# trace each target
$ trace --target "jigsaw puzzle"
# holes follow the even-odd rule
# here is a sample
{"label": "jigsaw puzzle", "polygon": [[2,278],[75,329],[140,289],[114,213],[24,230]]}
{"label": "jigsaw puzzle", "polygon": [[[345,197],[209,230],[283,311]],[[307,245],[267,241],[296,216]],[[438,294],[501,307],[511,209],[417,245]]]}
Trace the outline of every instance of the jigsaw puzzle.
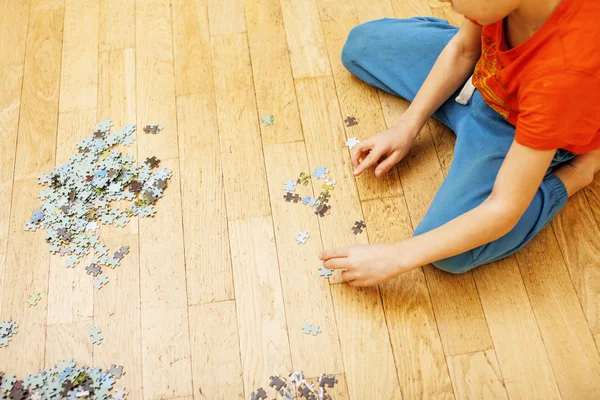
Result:
{"label": "jigsaw puzzle", "polygon": [[29,307],[36,306],[41,299],[41,297],[40,292],[36,292],[31,294],[27,297],[26,302],[27,303]]}
{"label": "jigsaw puzzle", "polygon": [[363,232],[363,231],[366,226],[363,220],[359,220],[361,221],[356,221],[354,225],[351,229],[354,234],[357,235]]}
{"label": "jigsaw puzzle", "polygon": [[309,237],[309,233],[305,231],[304,232],[300,232],[296,238],[297,243],[298,245],[303,244],[305,244],[307,240]]}
{"label": "jigsaw puzzle", "polygon": [[358,137],[355,137],[347,139],[346,143],[345,143],[347,147],[351,150],[360,142],[357,138]]}
{"label": "jigsaw puzzle", "polygon": [[304,333],[307,334],[311,334],[314,336],[321,332],[321,331],[318,325],[312,325],[308,323],[305,322],[301,327]]}
{"label": "jigsaw puzzle", "polygon": [[15,376],[4,375],[0,371],[0,399],[25,400],[49,400],[76,399],[80,398],[100,400],[112,399],[117,400],[123,400],[127,398],[127,393],[124,389],[115,387],[116,380],[121,376],[111,371],[104,372],[100,367],[91,368],[84,366],[78,367],[74,361],[67,361],[58,364],[54,367],[45,369],[35,374],[30,374],[17,381]]}
{"label": "jigsaw puzzle", "polygon": [[273,125],[275,121],[275,117],[272,115],[264,115],[260,117],[260,121],[264,126],[268,126]]}
{"label": "jigsaw puzzle", "polygon": [[328,279],[333,273],[333,270],[331,270],[327,268],[322,265],[318,266],[319,276],[323,277]]}
{"label": "jigsaw puzzle", "polygon": [[8,346],[9,342],[11,341],[13,336],[17,333],[18,326],[15,322],[8,320],[0,322],[0,348]]}
{"label": "jigsaw puzzle", "polygon": [[311,175],[307,173],[301,172],[297,181],[297,183],[306,186],[310,183],[310,179]]}
{"label": "jigsaw puzzle", "polygon": [[312,175],[318,179],[325,179],[329,171],[328,171],[326,167],[322,166],[323,167],[319,167],[315,168],[312,174]]}
{"label": "jigsaw puzzle", "polygon": [[296,186],[297,182],[292,180],[290,180],[284,183],[283,191],[284,190],[288,192],[291,192],[296,190]]}
{"label": "jigsaw puzzle", "polygon": [[350,127],[354,126],[358,124],[357,119],[354,117],[348,116],[344,121],[346,125],[346,127]]}
{"label": "jigsaw puzzle", "polygon": [[99,344],[103,341],[103,336],[100,329],[96,327],[93,327],[93,328],[89,330],[90,340],[93,344]]}
{"label": "jigsaw puzzle", "polygon": [[322,374],[318,377],[313,379],[306,379],[302,371],[297,371],[289,374],[287,381],[279,375],[275,375],[270,377],[269,389],[260,388],[250,394],[248,400],[269,399],[281,398],[285,400],[303,399],[310,400],[333,400],[331,396],[326,390],[328,388],[333,388],[338,381],[333,374]]}
{"label": "jigsaw puzzle", "polygon": [[157,124],[149,124],[151,125],[146,125],[143,129],[143,131],[147,134],[157,134],[164,129],[164,127]]}

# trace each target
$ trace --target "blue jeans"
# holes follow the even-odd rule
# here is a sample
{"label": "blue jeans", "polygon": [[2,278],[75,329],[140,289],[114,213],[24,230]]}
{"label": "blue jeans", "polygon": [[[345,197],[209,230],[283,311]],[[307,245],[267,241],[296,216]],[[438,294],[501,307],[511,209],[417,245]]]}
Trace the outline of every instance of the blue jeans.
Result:
{"label": "blue jeans", "polygon": [[[448,174],[436,195],[427,213],[415,230],[414,235],[418,235],[436,228],[480,205],[491,193],[497,174],[514,139],[515,128],[485,103],[477,89],[467,105],[461,105],[454,100],[460,89],[437,110],[434,116],[456,133],[454,157]],[[341,55],[343,63],[350,72],[368,84],[392,94],[412,101],[442,50],[459,29],[437,18],[412,18],[403,20],[385,19],[369,22],[356,27],[350,33]],[[492,242],[455,256],[433,263],[437,268],[453,273],[463,273],[478,266],[506,257],[516,252],[532,239],[554,216],[566,204],[568,196],[563,182],[551,172],[554,167],[573,158],[573,153],[559,149],[541,185],[528,208],[514,228],[506,235]]]}

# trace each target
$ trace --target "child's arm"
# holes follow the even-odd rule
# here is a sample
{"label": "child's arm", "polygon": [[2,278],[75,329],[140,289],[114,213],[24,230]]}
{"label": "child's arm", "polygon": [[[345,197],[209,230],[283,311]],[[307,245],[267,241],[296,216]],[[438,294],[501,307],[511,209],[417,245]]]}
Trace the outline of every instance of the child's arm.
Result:
{"label": "child's arm", "polygon": [[463,85],[473,72],[481,53],[481,27],[466,19],[463,25],[442,51],[412,103],[401,118],[410,120],[421,128],[425,123],[442,104]]}
{"label": "child's arm", "polygon": [[384,282],[400,274],[429,263],[454,256],[491,242],[507,234],[517,223],[531,202],[541,183],[554,155],[556,150],[535,150],[514,141],[498,174],[491,194],[484,202],[470,211],[428,232],[394,244],[362,246],[355,246],[325,251],[320,256],[326,268],[343,270],[342,275],[343,279],[356,286],[369,286]]}
{"label": "child's arm", "polygon": [[408,153],[415,139],[426,121],[441,105],[445,101],[463,85],[472,72],[481,53],[481,28],[466,19],[464,24],[442,51],[412,103],[407,110],[401,117],[397,125],[370,138],[359,143],[352,152],[352,159],[355,175],[360,175],[368,168],[377,164],[375,171],[376,176],[380,176],[386,173]]}

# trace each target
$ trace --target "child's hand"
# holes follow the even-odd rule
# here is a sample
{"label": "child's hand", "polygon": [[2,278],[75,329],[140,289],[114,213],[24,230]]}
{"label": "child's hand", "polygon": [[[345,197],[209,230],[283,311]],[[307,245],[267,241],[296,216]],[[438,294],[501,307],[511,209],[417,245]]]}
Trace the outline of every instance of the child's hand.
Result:
{"label": "child's hand", "polygon": [[342,270],[342,279],[353,286],[370,286],[385,282],[408,270],[418,267],[418,265],[409,265],[407,254],[402,254],[406,241],[395,244],[383,244],[352,246],[344,248],[340,248],[322,252],[319,257],[323,262],[323,266],[329,269],[338,270]]}
{"label": "child's hand", "polygon": [[364,141],[357,144],[354,148],[352,154],[352,161],[354,169],[354,175],[358,176],[371,166],[376,165],[375,175],[379,177],[386,173],[406,155],[410,149],[420,129],[401,121],[398,125],[381,132]]}

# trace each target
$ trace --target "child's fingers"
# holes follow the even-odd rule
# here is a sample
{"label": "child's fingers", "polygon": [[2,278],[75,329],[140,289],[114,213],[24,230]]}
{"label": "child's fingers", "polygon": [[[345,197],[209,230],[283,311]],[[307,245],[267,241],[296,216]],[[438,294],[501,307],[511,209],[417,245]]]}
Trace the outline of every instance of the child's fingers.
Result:
{"label": "child's fingers", "polygon": [[324,251],[320,254],[319,258],[324,261],[334,258],[336,258],[347,257],[348,253],[348,249],[346,248],[337,248],[330,250]]}
{"label": "child's fingers", "polygon": [[375,173],[378,177],[388,172],[394,165],[398,163],[399,159],[399,156],[397,152],[394,152],[383,160],[376,168]]}
{"label": "child's fingers", "polygon": [[367,141],[361,142],[356,145],[353,150],[351,156],[353,167],[355,168],[358,166],[363,154],[364,153],[369,151],[371,147],[370,142],[368,139]]}
{"label": "child's fingers", "polygon": [[358,176],[363,173],[366,169],[370,167],[377,162],[377,161],[381,156],[381,152],[375,149],[373,149],[365,159],[355,168],[354,173],[355,176]]}
{"label": "child's fingers", "polygon": [[348,263],[348,259],[346,258],[332,258],[324,262],[323,265],[326,268],[333,270],[343,269],[347,269],[349,268]]}

